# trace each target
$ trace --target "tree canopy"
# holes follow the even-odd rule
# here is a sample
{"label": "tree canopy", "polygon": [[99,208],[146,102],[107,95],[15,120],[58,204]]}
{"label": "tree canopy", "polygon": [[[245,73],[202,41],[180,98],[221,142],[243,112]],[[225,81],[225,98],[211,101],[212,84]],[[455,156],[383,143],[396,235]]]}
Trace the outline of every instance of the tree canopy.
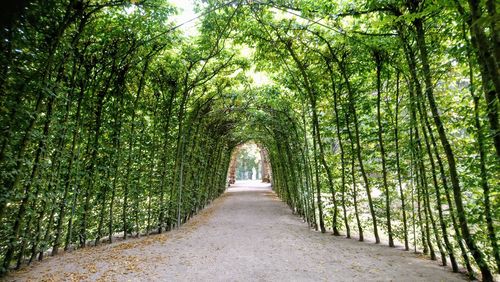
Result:
{"label": "tree canopy", "polygon": [[[182,224],[225,191],[232,150],[251,140],[267,149],[271,165],[273,190],[300,216],[317,230],[360,239],[370,238],[393,247],[400,242],[408,250],[420,251],[456,272],[463,266],[471,279],[478,273],[488,282],[500,271],[499,231],[500,211],[500,130],[499,126],[500,90],[500,47],[499,6],[496,0],[406,0],[333,1],[321,0],[198,0],[198,33],[187,37],[170,18],[178,12],[168,0],[28,0],[7,6],[1,21],[0,120],[0,253],[2,273],[47,255],[134,236],[165,232]],[[268,79],[258,84],[259,75]]]}

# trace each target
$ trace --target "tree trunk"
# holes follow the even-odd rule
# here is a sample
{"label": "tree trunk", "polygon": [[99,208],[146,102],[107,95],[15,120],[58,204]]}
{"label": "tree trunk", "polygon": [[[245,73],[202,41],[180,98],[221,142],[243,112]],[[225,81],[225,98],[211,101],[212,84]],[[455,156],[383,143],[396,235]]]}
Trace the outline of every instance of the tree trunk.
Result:
{"label": "tree trunk", "polygon": [[402,185],[402,181],[400,161],[399,138],[399,105],[400,103],[399,98],[400,86],[399,88],[400,82],[400,73],[398,70],[397,75],[396,96],[394,133],[396,159],[396,163],[398,183],[401,201],[402,216],[403,224],[403,229],[405,250],[407,251],[409,250],[408,231],[407,222],[406,207],[405,198]]}
{"label": "tree trunk", "polygon": [[345,67],[343,66],[343,62],[339,62],[341,73],[344,78],[347,88],[349,104],[349,109],[350,113],[353,117],[354,127],[354,136],[356,147],[356,153],[362,177],[364,181],[367,195],[370,212],[372,218],[373,230],[376,244],[380,244],[380,239],[378,233],[377,220],[374,207],[373,202],[371,195],[371,187],[364,167],[361,150],[362,150],[361,146],[359,130],[359,124],[356,111],[355,104],[354,94],[349,81]]}
{"label": "tree trunk", "polygon": [[382,165],[383,185],[385,193],[386,214],[387,224],[388,242],[390,247],[395,247],[393,237],[391,222],[391,213],[390,215],[391,204],[388,184],[387,180],[386,157],[383,139],[381,116],[381,74],[383,61],[380,52],[375,51],[374,55],[376,63],[376,73],[377,77],[376,81],[377,87],[377,114],[378,134],[378,138]]}
{"label": "tree trunk", "polygon": [[53,95],[47,103],[47,112],[44,125],[43,132],[37,147],[29,180],[25,184],[22,200],[20,204],[19,209],[14,221],[13,228],[5,254],[3,264],[3,270],[6,271],[9,269],[11,261],[13,257],[16,245],[22,225],[23,218],[27,210],[27,206],[29,203],[31,191],[35,180],[38,176],[40,165],[40,160],[45,151],[46,143],[49,133],[53,109],[52,108],[55,98]]}
{"label": "tree trunk", "polygon": [[340,153],[341,157],[341,198],[345,228],[346,228],[346,237],[350,239],[350,228],[348,220],[346,205],[346,197],[345,193],[346,189],[345,170],[345,154],[343,144],[342,136],[340,131],[341,125],[340,127],[340,122],[338,104],[338,94],[336,90],[333,70],[328,62],[326,62],[329,72],[331,80],[333,93],[334,103],[334,109],[336,128],[336,132],[339,144]]}
{"label": "tree trunk", "polygon": [[357,223],[358,231],[359,241],[364,241],[363,230],[360,220],[359,215],[357,199],[357,186],[355,166],[355,153],[356,149],[354,145],[355,144],[350,128],[350,122],[349,118],[348,111],[345,112],[346,127],[348,135],[350,145],[351,165],[351,174],[353,189],[353,201],[355,213],[356,223]]}
{"label": "tree trunk", "polygon": [[492,281],[493,277],[491,271],[484,258],[484,254],[477,246],[469,230],[462,199],[462,192],[460,186],[454,153],[448,140],[437,106],[434,96],[431,72],[428,57],[423,26],[421,19],[416,19],[414,22],[417,34],[417,45],[419,49],[423,68],[424,79],[426,87],[426,92],[427,97],[440,140],[444,149],[449,165],[449,172],[459,221],[463,237],[482,274],[483,281]]}

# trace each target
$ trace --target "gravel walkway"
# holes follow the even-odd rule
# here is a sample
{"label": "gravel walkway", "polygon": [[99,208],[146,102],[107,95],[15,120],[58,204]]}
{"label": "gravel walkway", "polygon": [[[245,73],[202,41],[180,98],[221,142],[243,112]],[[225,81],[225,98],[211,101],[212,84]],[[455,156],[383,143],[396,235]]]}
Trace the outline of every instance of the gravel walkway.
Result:
{"label": "gravel walkway", "polygon": [[370,243],[365,243],[312,231],[282,203],[266,185],[246,182],[235,186],[181,228],[172,232],[76,251],[51,258],[5,277],[10,281],[44,280],[49,281],[150,281],[154,280],[165,281],[465,281],[464,276],[453,273],[447,268],[440,267],[437,262],[433,262],[404,251]]}

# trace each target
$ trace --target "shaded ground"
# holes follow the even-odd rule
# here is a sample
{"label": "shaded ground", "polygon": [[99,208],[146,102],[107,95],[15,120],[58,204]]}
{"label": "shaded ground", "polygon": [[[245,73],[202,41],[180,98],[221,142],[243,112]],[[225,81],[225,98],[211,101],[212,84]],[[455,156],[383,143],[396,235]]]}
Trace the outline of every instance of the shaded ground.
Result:
{"label": "shaded ground", "polygon": [[267,186],[253,182],[244,182],[230,188],[224,195],[178,230],[163,234],[129,240],[124,242],[81,250],[51,258],[8,276],[8,281],[25,281],[34,280],[57,281],[63,280],[132,281],[143,280],[182,281],[362,281],[463,281],[464,277],[432,262],[400,250],[310,231],[305,224],[288,209]]}

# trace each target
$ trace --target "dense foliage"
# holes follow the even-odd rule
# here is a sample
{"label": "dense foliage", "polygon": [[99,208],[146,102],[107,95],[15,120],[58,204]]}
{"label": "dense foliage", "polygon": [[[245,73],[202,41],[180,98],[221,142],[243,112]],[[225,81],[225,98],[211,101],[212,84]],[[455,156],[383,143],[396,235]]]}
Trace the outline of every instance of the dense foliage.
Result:
{"label": "dense foliage", "polygon": [[[202,16],[198,36],[186,37],[167,20],[176,10],[165,0],[68,0],[48,1],[32,0],[16,5],[2,23],[0,94],[0,251],[3,272],[45,255],[107,241],[168,230],[181,224],[224,191],[232,149],[251,140],[268,149],[274,191],[315,229],[358,238],[371,237],[392,247],[399,241],[408,250],[420,251],[456,271],[463,265],[471,278],[479,271],[484,281],[493,281],[493,274],[500,271],[500,255],[498,244],[500,157],[499,101],[500,97],[500,38],[498,4],[495,0],[377,1],[280,0],[276,1],[203,1],[200,6]],[[264,71],[272,80],[265,86],[254,86],[251,72]]]}

